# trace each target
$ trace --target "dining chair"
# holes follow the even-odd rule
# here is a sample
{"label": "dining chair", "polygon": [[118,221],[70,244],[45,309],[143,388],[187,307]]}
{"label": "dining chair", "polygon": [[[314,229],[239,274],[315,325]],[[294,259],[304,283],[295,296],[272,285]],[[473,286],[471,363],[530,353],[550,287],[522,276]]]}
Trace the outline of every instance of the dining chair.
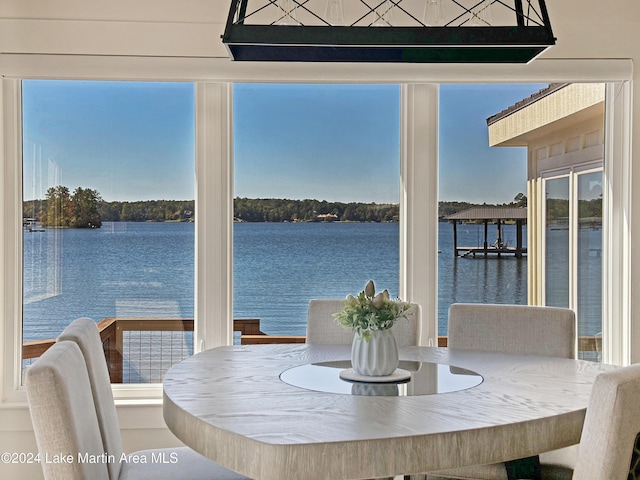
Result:
{"label": "dining chair", "polygon": [[[31,417],[45,480],[81,479],[110,480],[106,462],[78,461],[77,456],[80,452],[98,459],[104,451],[85,362],[79,347],[74,342],[58,342],[51,346],[39,359],[25,370],[25,383]],[[71,461],[61,461],[70,457]]]}
{"label": "dining chair", "polygon": [[[353,331],[338,324],[332,315],[342,309],[345,303],[345,299],[313,299],[309,301],[306,334],[306,343],[350,345],[353,341],[354,335]],[[415,346],[419,344],[421,323],[421,309],[419,305],[415,304],[407,311],[407,318],[398,319],[391,329],[393,333],[399,348],[407,346]]]}
{"label": "dining chair", "polygon": [[640,478],[640,401],[640,363],[599,374],[594,383],[582,430],[578,456],[573,470],[564,465],[542,463],[543,480],[634,480]]}
{"label": "dining chair", "polygon": [[520,305],[471,304],[455,303],[450,306],[448,320],[448,347],[498,353],[529,354],[575,359],[577,343],[576,322],[575,314],[572,309],[555,307]]}
{"label": "dining chair", "polygon": [[[187,447],[153,449],[134,452],[123,457],[123,448],[114,399],[100,335],[95,322],[88,318],[80,318],[73,321],[57,339],[58,343],[73,343],[77,345],[82,356],[90,388],[85,388],[84,383],[76,386],[78,390],[86,390],[91,397],[91,404],[99,427],[96,433],[100,439],[101,450],[116,459],[133,458],[141,461],[133,462],[109,461],[106,465],[109,480],[148,479],[157,479],[194,480],[198,479],[223,480],[248,480],[246,477],[226,469]],[[84,477],[67,477],[80,479]]]}
{"label": "dining chair", "polygon": [[573,480],[634,480],[640,478],[640,401],[640,363],[601,373],[596,377],[586,414],[580,443],[578,459],[573,476]]}
{"label": "dining chair", "polygon": [[[455,303],[450,306],[448,320],[448,348],[500,353],[540,355],[576,359],[577,331],[575,313],[571,309],[555,307],[518,305],[474,304]],[[545,454],[561,458],[572,456],[572,447],[512,462],[466,467],[428,474],[428,479],[445,478],[487,480],[512,480],[522,478],[540,479]]]}

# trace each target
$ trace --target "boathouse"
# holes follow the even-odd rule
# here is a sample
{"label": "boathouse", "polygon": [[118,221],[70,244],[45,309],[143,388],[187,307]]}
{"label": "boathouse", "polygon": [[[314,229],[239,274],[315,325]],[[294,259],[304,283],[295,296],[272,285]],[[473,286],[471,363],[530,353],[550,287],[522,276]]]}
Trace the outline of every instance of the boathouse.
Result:
{"label": "boathouse", "polygon": [[[477,207],[455,213],[445,218],[453,224],[453,234],[454,256],[471,256],[475,257],[479,254],[485,257],[491,254],[499,257],[504,254],[509,254],[521,258],[526,252],[526,247],[523,247],[523,223],[527,218],[527,209],[519,207]],[[484,225],[484,241],[482,246],[458,246],[457,233],[457,223],[465,221],[482,221]],[[502,224],[514,220],[516,224],[516,246],[508,246],[502,235]],[[488,226],[490,222],[495,222],[497,229],[497,239],[492,243],[488,242]]]}

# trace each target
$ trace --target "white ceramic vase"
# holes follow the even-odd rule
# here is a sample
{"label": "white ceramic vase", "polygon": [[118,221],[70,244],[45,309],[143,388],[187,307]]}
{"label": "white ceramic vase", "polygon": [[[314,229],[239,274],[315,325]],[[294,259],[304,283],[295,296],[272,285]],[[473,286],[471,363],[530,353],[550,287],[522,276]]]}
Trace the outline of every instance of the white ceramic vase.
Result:
{"label": "white ceramic vase", "polygon": [[389,329],[373,331],[368,340],[355,334],[352,345],[351,360],[352,366],[357,374],[367,376],[385,376],[390,375],[398,368],[399,362],[399,357],[397,345],[395,338],[391,331]]}

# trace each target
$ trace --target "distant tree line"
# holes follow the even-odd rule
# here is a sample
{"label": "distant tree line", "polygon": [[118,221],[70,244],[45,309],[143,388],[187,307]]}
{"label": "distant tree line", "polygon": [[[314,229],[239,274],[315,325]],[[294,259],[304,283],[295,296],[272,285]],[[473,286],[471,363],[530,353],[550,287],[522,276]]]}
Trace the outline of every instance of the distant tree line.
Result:
{"label": "distant tree line", "polygon": [[134,222],[155,221],[188,221],[194,218],[195,200],[180,201],[176,200],[159,200],[128,202],[117,201],[111,202],[104,201],[96,190],[78,187],[72,194],[66,186],[56,186],[48,189],[45,199],[32,200],[23,202],[23,218],[32,218],[45,227],[99,228],[104,221],[130,221]]}
{"label": "distant tree line", "polygon": [[[25,201],[23,207],[23,217],[33,218],[45,226],[85,228],[97,228],[105,221],[130,221],[134,222],[155,221],[190,221],[194,219],[195,200],[158,200],[127,202],[121,201],[105,202],[96,190],[78,187],[72,195],[67,187],[57,186],[49,189],[44,200]],[[380,222],[397,222],[399,218],[399,205],[355,202],[347,203],[315,200],[267,199],[234,198],[234,216],[237,221],[256,222],[303,222],[326,221]],[[467,209],[482,205],[465,202],[439,202],[439,216],[443,217]],[[526,197],[519,193],[512,202],[502,206],[526,206]]]}
{"label": "distant tree line", "polygon": [[[234,203],[234,215],[237,220],[251,222],[315,221],[331,221],[329,220],[364,222],[397,222],[399,218],[399,204],[358,203],[347,203],[312,200],[266,199],[235,198]],[[449,202],[441,201],[439,205],[439,214],[441,218],[454,213],[478,206],[496,206],[484,204],[482,205],[465,202]],[[511,202],[499,206],[526,207],[528,198],[520,192]]]}
{"label": "distant tree line", "polygon": [[234,200],[234,215],[237,220],[250,222],[323,221],[386,222],[395,222],[399,220],[399,206],[395,204],[354,203],[331,202],[315,200],[263,199],[238,198]]}
{"label": "distant tree line", "polygon": [[459,212],[472,208],[477,205],[467,202],[463,202],[449,201],[447,202],[439,202],[438,214],[441,219],[448,216],[453,214]]}
{"label": "distant tree line", "polygon": [[168,221],[189,221],[194,218],[195,204],[195,200],[151,200],[149,201],[123,202],[119,201],[109,202],[102,202],[99,206],[100,213],[104,221],[143,222],[148,221],[155,221],[159,222]]}

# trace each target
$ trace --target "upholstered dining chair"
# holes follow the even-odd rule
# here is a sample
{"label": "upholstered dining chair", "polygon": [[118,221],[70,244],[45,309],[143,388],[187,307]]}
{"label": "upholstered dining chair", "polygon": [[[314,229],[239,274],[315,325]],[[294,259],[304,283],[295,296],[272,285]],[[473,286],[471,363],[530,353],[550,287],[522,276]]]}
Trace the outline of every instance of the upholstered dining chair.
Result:
{"label": "upholstered dining chair", "polygon": [[579,449],[578,461],[573,476],[573,480],[634,480],[640,477],[640,363],[599,374],[595,381],[586,414]]}
{"label": "upholstered dining chair", "polygon": [[[336,313],[342,309],[345,303],[345,299],[313,299],[309,302],[306,335],[306,343],[325,344],[352,344],[354,332],[337,324],[332,314]],[[420,340],[421,316],[421,307],[415,303],[407,312],[407,318],[400,318],[391,329],[396,339],[398,347],[413,346],[418,345]]]}
{"label": "upholstered dining chair", "polygon": [[[80,318],[73,321],[58,338],[57,344],[73,344],[77,346],[82,358],[82,366],[76,366],[72,369],[60,370],[51,384],[40,387],[35,379],[30,380],[31,386],[26,386],[32,392],[29,398],[31,408],[35,410],[37,415],[55,415],[52,408],[48,413],[46,407],[42,411],[39,402],[43,398],[46,405],[48,393],[59,388],[66,389],[67,395],[74,397],[78,395],[82,397],[82,404],[90,404],[93,409],[93,415],[89,415],[85,424],[86,406],[79,408],[76,413],[77,400],[69,400],[74,404],[61,413],[69,418],[67,426],[69,436],[76,438],[80,430],[94,442],[94,436],[98,437],[101,453],[105,452],[117,460],[123,458],[123,449],[116,410],[100,335],[95,322],[88,318]],[[179,447],[138,451],[124,457],[135,456],[140,462],[107,462],[104,466],[108,475],[104,477],[82,476],[44,476],[48,478],[82,479],[105,478],[111,480],[146,479],[188,480],[204,479],[217,480],[248,480],[246,477],[226,469],[187,447]],[[44,355],[33,364],[39,366],[35,371],[52,369]],[[53,451],[60,446],[51,441],[47,446]],[[85,452],[84,441],[79,444],[80,452]],[[97,421],[98,429],[93,428],[93,417]],[[168,459],[167,463],[160,463],[156,459]],[[37,438],[39,429],[33,421]],[[91,435],[86,434],[85,429],[90,429]],[[55,408],[61,410],[66,406],[62,405]],[[75,355],[68,352],[67,357]]]}
{"label": "upholstered dining chair", "polygon": [[[551,480],[635,480],[640,478],[640,397],[640,363],[605,372],[598,375],[594,383],[583,426],[577,459],[574,470],[562,466],[542,464],[543,479]],[[445,478],[444,477],[428,475],[428,480]]]}
{"label": "upholstered dining chair", "polygon": [[572,309],[554,307],[518,305],[471,304],[458,303],[450,305],[448,320],[448,348],[477,350],[488,352],[540,355],[576,359],[577,331],[575,314]]}
{"label": "upholstered dining chair", "polygon": [[109,480],[106,462],[78,462],[77,457],[79,452],[98,458],[104,451],[85,362],[78,346],[72,342],[60,342],[53,345],[32,365],[25,371],[25,382],[31,416],[39,453],[44,459],[63,458],[71,456],[72,462],[41,461],[45,479],[84,479]]}
{"label": "upholstered dining chair", "polygon": [[[572,309],[553,307],[518,305],[472,304],[457,303],[450,306],[448,320],[448,347],[497,353],[530,354],[576,359],[577,331],[575,314]],[[428,479],[446,478],[488,480],[510,480],[518,478],[540,478],[541,472],[540,461],[544,462],[544,455],[555,456],[556,458],[571,457],[574,446],[554,452],[520,461],[468,467],[429,474]]]}

